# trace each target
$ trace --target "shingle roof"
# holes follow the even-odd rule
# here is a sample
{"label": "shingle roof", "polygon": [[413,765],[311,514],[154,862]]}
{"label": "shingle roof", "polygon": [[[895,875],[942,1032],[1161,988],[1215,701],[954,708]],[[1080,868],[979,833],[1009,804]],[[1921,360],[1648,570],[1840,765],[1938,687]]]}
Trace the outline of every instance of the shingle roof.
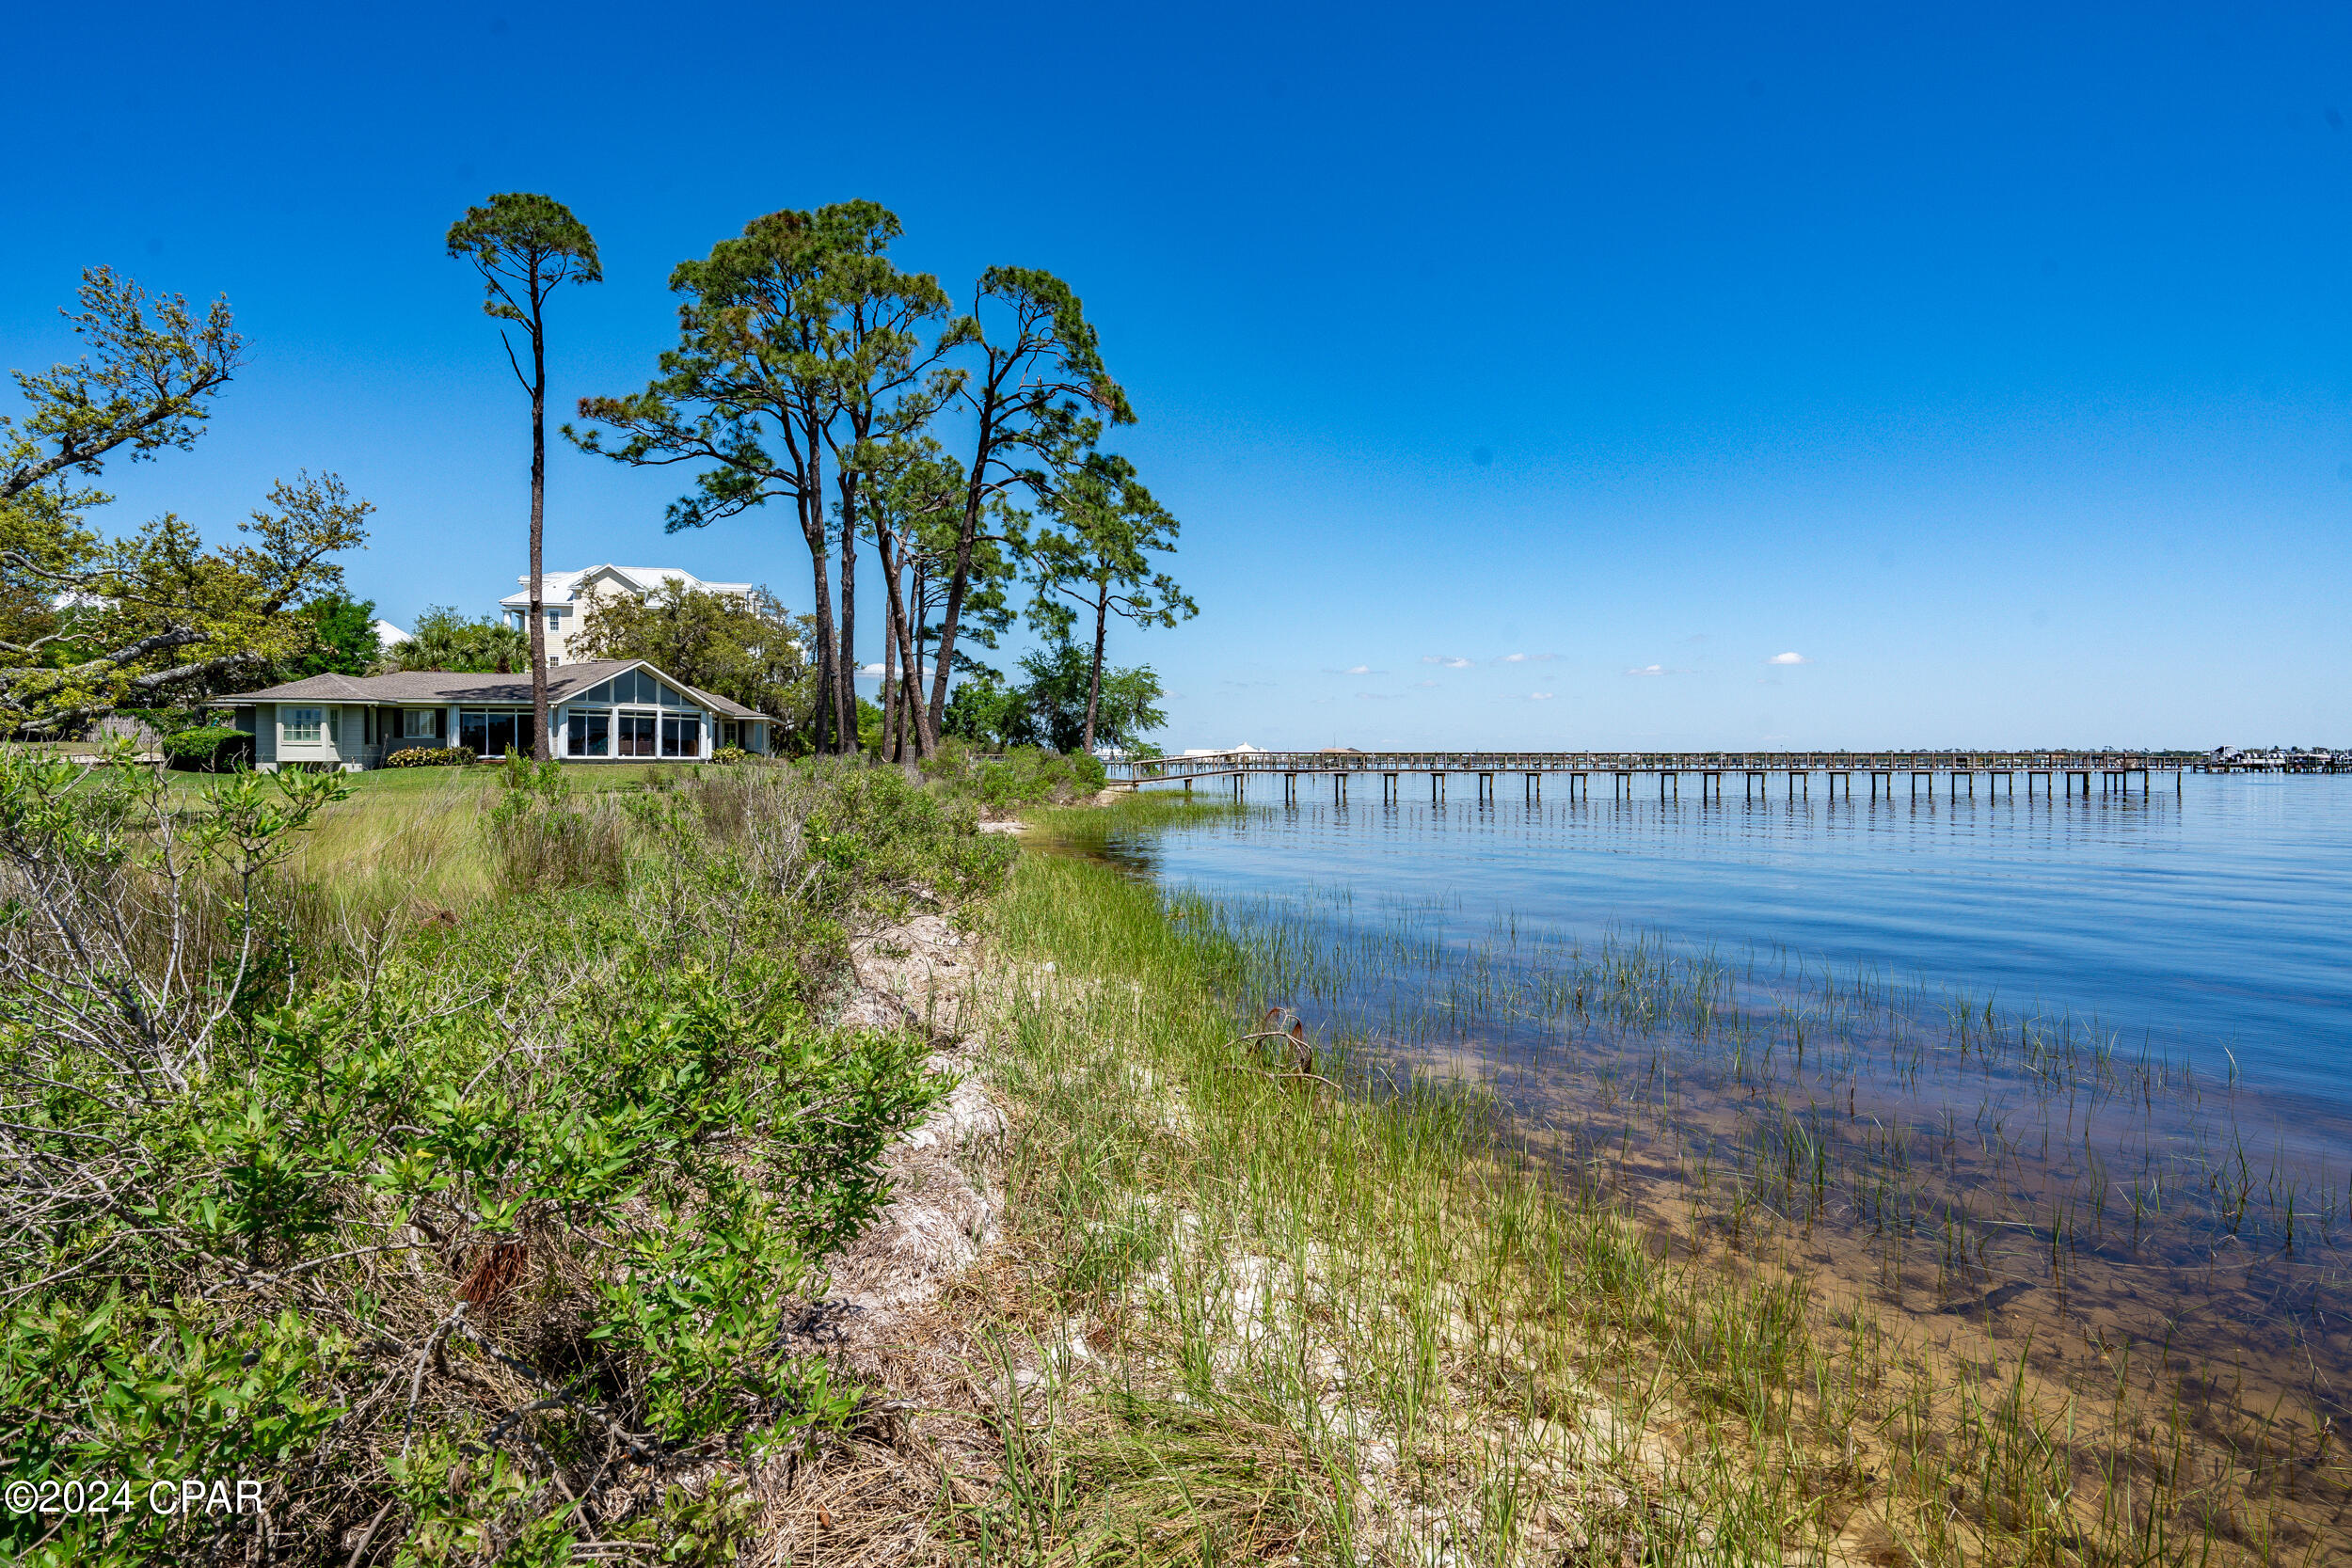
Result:
{"label": "shingle roof", "polygon": [[[528,705],[532,699],[529,673],[403,672],[371,676],[317,675],[266,689],[213,698],[205,705],[218,707],[267,703],[454,704]],[[641,666],[725,717],[739,720],[766,717],[726,698],[694,689],[642,660],[606,659],[554,666],[547,673],[549,704],[559,703],[622,672]]]}

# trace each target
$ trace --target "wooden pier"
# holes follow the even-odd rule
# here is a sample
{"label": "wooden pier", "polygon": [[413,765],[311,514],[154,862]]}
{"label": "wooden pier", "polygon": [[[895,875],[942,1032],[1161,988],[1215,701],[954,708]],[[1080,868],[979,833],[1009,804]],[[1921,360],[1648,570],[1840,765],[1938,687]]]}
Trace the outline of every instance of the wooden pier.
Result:
{"label": "wooden pier", "polygon": [[1312,752],[1232,752],[1132,760],[1116,768],[1112,783],[1132,787],[1219,781],[1238,795],[1251,777],[1280,778],[1286,803],[1297,803],[1302,780],[1328,781],[1334,804],[1346,804],[1354,778],[1377,778],[1383,805],[1400,801],[1405,776],[1427,776],[1433,805],[1445,803],[1449,780],[1470,782],[1481,805],[1496,802],[1500,781],[1517,780],[1528,803],[1539,802],[1547,781],[1574,798],[1591,799],[1594,780],[1605,780],[1613,798],[1630,799],[1655,786],[1661,800],[1678,800],[1686,778],[1700,800],[1727,800],[1728,780],[1738,778],[1745,800],[1769,799],[1777,780],[1790,800],[1809,797],[1811,780],[1820,775],[1829,798],[1856,798],[1858,781],[1869,799],[1934,794],[1940,783],[1950,800],[1975,796],[1981,778],[1987,796],[2016,795],[2022,778],[2026,798],[2093,794],[2149,794],[2157,773],[2169,773],[2178,795],[2183,773],[2208,766],[2197,753],[2095,752],[1373,752],[1328,750]]}

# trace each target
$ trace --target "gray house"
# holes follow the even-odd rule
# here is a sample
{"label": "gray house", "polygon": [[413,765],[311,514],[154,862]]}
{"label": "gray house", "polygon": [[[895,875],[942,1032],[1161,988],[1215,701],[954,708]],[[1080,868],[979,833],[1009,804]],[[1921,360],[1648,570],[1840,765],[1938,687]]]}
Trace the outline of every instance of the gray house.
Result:
{"label": "gray house", "polygon": [[[470,746],[483,757],[532,752],[532,706],[530,675],[415,672],[369,676],[318,675],[260,690],[215,698],[206,706],[232,711],[235,727],[256,736],[256,766],[265,772],[288,764],[354,770],[379,766],[390,752],[412,747]],[[570,760],[707,759],[723,745],[762,753],[771,751],[773,720],[723,698],[685,686],[641,660],[598,660],[558,666],[548,671],[551,754]]]}

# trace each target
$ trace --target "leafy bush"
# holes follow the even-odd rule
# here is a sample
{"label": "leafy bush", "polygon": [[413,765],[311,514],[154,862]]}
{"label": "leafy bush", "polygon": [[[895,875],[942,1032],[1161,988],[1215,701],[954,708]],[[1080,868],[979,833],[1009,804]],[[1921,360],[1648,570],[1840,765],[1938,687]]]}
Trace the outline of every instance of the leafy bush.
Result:
{"label": "leafy bush", "polygon": [[977,753],[957,740],[946,739],[937,754],[924,764],[925,771],[955,792],[970,796],[988,808],[1002,810],[1035,804],[1070,804],[1091,796],[1103,788],[1108,773],[1103,761],[1088,752],[1057,753],[1035,747],[1020,747],[993,758]]}
{"label": "leafy bush", "polygon": [[230,726],[210,726],[181,731],[164,738],[163,748],[169,766],[177,769],[214,772],[227,771],[240,764],[249,765],[254,755],[254,736]]}
{"label": "leafy bush", "polygon": [[392,768],[406,768],[470,765],[477,760],[477,754],[471,747],[410,747],[391,752],[386,756],[383,766]]}
{"label": "leafy bush", "polygon": [[818,797],[802,828],[808,856],[817,874],[816,886],[848,908],[894,911],[934,892],[955,899],[970,896],[994,885],[1007,872],[1015,848],[1005,838],[978,833],[977,813],[970,804],[921,787],[898,768],[846,763],[816,773],[830,787]]}
{"label": "leafy bush", "polygon": [[740,746],[720,746],[714,750],[710,760],[717,763],[738,763],[751,760],[755,754]]}
{"label": "leafy bush", "polygon": [[[0,1481],[228,1475],[262,1483],[275,1542],[332,1544],[298,1560],[340,1561],[373,1520],[376,1561],[565,1560],[572,1541],[639,1542],[664,1561],[732,1561],[743,1510],[723,1475],[690,1494],[668,1479],[845,1428],[859,1395],[779,1333],[779,1316],[885,1200],[881,1154],[939,1098],[914,1037],[819,1029],[807,1007],[853,911],[993,887],[1010,847],[977,835],[970,808],[882,769],[716,769],[672,791],[624,797],[613,842],[646,847],[620,879],[510,874],[503,895],[462,917],[401,910],[359,943],[348,911],[306,937],[289,855],[312,818],[350,792],[333,776],[230,774],[194,801],[148,769],[98,769],[0,752],[0,900],[44,917],[0,924],[0,1073],[19,1159],[40,1179],[0,1187],[1,1398],[12,1433]],[[0,1515],[0,1559],[152,1563],[248,1560],[263,1550],[255,1515],[104,1516]],[[501,854],[562,863],[555,851],[507,845],[573,833],[561,769],[519,766],[485,829]]]}

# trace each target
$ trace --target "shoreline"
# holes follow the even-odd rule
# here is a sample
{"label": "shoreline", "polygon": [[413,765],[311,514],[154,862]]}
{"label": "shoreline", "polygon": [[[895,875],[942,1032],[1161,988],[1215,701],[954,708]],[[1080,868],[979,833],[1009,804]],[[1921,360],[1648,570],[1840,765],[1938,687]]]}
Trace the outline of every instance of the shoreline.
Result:
{"label": "shoreline", "polygon": [[[1855,1258],[1659,1243],[1679,1227],[1566,1187],[1478,1094],[1393,1076],[1372,1097],[1279,1083],[1235,1059],[1232,995],[1248,968],[1185,909],[1088,855],[1124,813],[1043,812],[990,920],[993,974],[1023,976],[984,1054],[1011,1110],[1006,1230],[1019,1257],[1009,1301],[1052,1330],[1030,1340],[1047,1403],[1103,1441],[1106,1386],[1176,1404],[1248,1401],[1298,1445],[1286,1475],[1296,1498],[1284,1554],[1398,1560],[1715,1556],[1734,1538],[1765,1555],[1837,1561],[2071,1560],[2087,1552],[2167,1561],[2188,1541],[2122,1540],[2119,1515],[2080,1492],[2082,1455],[2025,1466],[1953,1500],[1969,1454],[2051,1445],[2053,1413],[2077,1407],[1998,1323],[2015,1298],[1994,1286],[1930,1319],[1945,1329],[1940,1366],[1924,1359],[1906,1325],[1883,1323]],[[2289,1510],[2220,1497],[2220,1473],[2131,1512],[2142,1524],[2203,1498],[2200,1547],[2225,1559],[2331,1553]],[[1020,1171],[1120,1146],[1124,1175],[1081,1196],[1024,1183]],[[1375,1233],[1329,1204],[1334,1187],[1397,1221]],[[1397,1323],[1416,1322],[1417,1368],[1399,1364]],[[1136,1503],[1110,1484],[1092,1499],[1106,1518]],[[1392,1177],[1406,1170],[1430,1190],[1403,1203]],[[1907,1453],[1889,1439],[1907,1420],[1918,1425]],[[1092,1103],[1073,1100],[1073,1077],[1095,1086]],[[1105,926],[1131,939],[1124,954],[1105,943]],[[1279,1375],[1260,1351],[1281,1346]]]}

